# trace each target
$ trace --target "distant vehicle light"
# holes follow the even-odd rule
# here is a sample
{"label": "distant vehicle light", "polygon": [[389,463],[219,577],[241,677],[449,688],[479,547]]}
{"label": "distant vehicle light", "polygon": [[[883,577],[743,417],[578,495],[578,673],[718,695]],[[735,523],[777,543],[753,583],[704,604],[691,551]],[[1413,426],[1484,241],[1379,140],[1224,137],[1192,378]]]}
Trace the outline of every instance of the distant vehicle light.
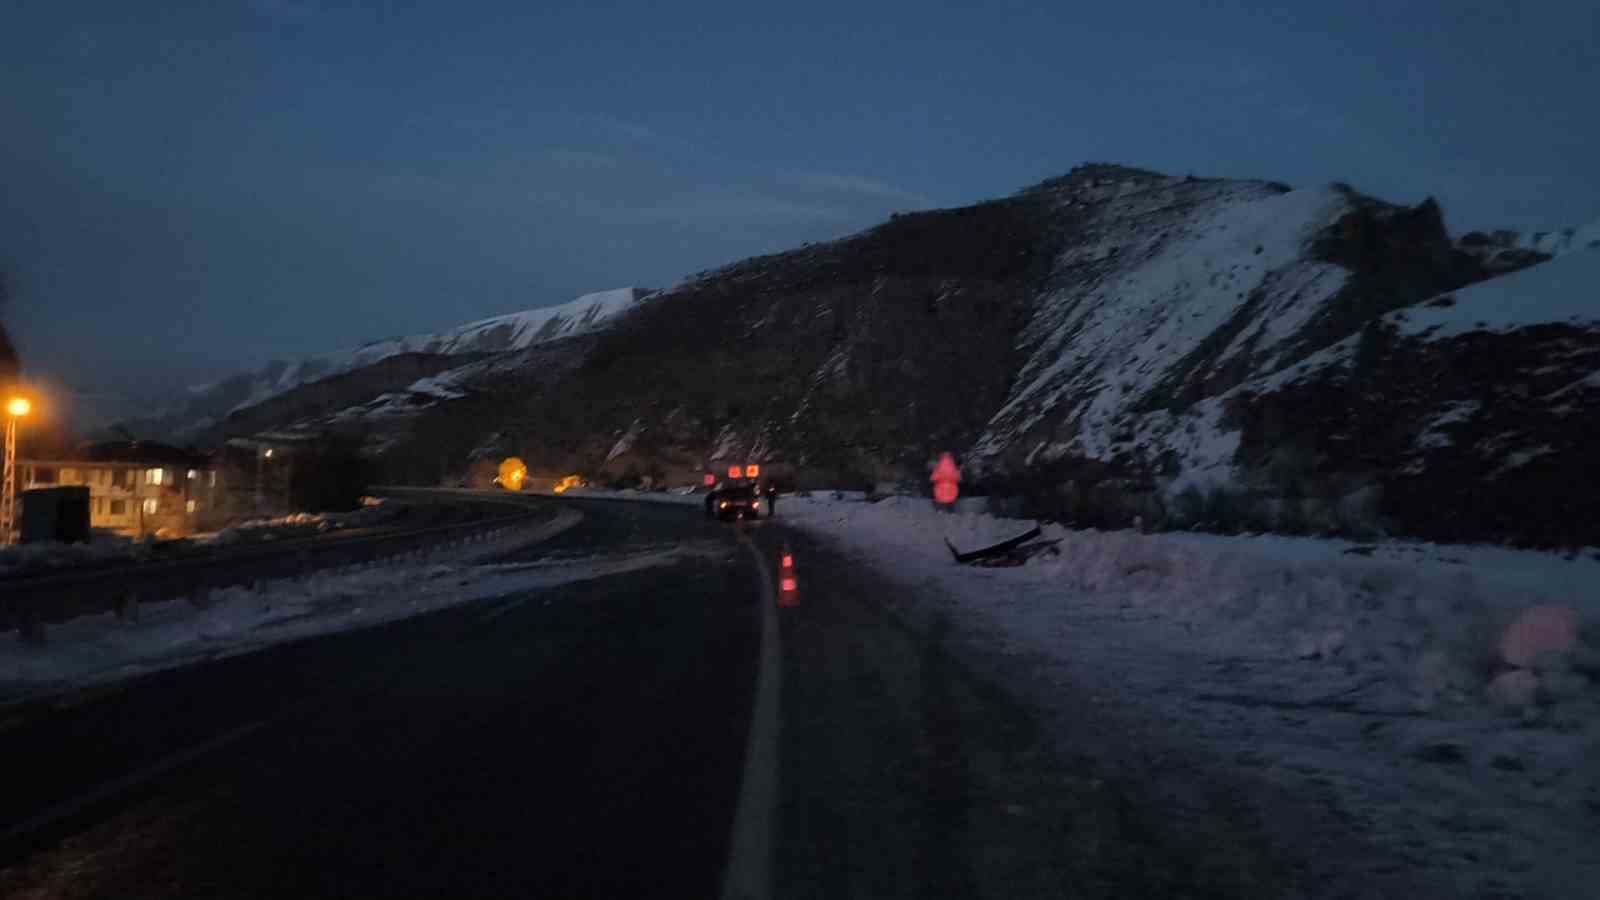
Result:
{"label": "distant vehicle light", "polygon": [[729,501],[720,501],[719,508],[727,508],[729,505]]}
{"label": "distant vehicle light", "polygon": [[747,478],[758,478],[760,471],[760,465],[752,464],[745,467],[745,473]]}
{"label": "distant vehicle light", "polygon": [[708,487],[714,485],[716,480],[716,475],[708,473],[703,476],[703,484]]}
{"label": "distant vehicle light", "polygon": [[743,471],[741,466],[731,466],[728,470],[728,477],[731,479],[739,479],[743,477]]}

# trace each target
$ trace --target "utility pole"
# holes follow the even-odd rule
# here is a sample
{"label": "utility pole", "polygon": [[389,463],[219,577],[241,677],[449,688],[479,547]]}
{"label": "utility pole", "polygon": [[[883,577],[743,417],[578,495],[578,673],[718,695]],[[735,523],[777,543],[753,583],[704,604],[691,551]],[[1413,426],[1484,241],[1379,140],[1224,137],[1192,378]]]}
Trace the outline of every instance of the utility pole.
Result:
{"label": "utility pole", "polygon": [[31,403],[26,397],[16,396],[9,399],[6,409],[6,423],[4,437],[3,468],[0,472],[4,482],[0,486],[0,546],[8,546],[16,542],[16,483],[19,475],[16,461],[17,429],[19,420],[31,411]]}
{"label": "utility pole", "polygon": [[264,476],[266,460],[271,459],[273,452],[272,448],[258,448],[257,457],[258,464],[257,471],[255,497],[256,514],[260,515],[264,504]]}

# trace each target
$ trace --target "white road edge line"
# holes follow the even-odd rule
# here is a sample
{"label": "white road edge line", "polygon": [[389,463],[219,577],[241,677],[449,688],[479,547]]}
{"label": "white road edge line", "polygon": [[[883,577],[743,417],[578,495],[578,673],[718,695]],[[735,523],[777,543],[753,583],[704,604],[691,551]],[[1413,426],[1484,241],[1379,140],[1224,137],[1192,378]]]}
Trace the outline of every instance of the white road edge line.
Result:
{"label": "white road edge line", "polygon": [[755,563],[761,584],[760,601],[762,606],[761,645],[754,706],[745,752],[738,800],[721,894],[722,900],[762,900],[771,896],[774,841],[778,797],[781,678],[780,634],[771,572],[753,541],[745,543]]}
{"label": "white road edge line", "polygon": [[252,722],[168,756],[130,774],[105,782],[78,796],[55,805],[25,821],[11,827],[0,833],[0,841],[7,841],[21,837],[76,814],[91,805],[134,789],[192,761],[243,739],[285,716],[281,715],[271,719]]}

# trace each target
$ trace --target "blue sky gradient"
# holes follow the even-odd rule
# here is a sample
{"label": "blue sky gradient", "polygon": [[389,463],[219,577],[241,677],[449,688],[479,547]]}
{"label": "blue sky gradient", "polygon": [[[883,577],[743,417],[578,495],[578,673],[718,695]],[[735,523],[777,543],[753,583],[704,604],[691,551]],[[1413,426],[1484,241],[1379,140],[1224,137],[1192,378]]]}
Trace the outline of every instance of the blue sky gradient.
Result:
{"label": "blue sky gradient", "polygon": [[1340,179],[1393,202],[1438,196],[1453,229],[1566,227],[1600,218],[1600,118],[1593,114],[1600,3],[1381,2],[809,3],[778,11],[757,3],[392,3],[297,0],[150,3],[11,0],[0,35],[0,259],[17,287],[5,319],[31,368],[78,384],[150,392],[263,362],[567,300],[583,292],[630,284],[665,286],[698,269],[855,231],[900,210],[957,205],[1008,193],[1092,159],[1197,175],[1263,178],[1307,186]]}

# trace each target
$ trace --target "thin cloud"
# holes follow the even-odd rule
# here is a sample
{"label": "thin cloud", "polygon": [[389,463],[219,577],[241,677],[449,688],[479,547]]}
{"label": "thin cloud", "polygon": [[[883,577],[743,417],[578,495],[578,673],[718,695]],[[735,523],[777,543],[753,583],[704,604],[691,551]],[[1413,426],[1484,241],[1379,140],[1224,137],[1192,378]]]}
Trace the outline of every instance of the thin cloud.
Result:
{"label": "thin cloud", "polygon": [[258,13],[269,17],[297,21],[310,21],[322,17],[325,12],[322,8],[305,0],[250,0],[250,7]]}
{"label": "thin cloud", "polygon": [[646,224],[741,224],[762,225],[785,224],[849,224],[857,218],[848,211],[824,205],[794,201],[760,192],[728,189],[709,189],[690,196],[681,196],[663,204],[613,211],[612,216],[624,221]]}
{"label": "thin cloud", "polygon": [[704,160],[721,161],[725,158],[706,149],[691,141],[663,133],[645,125],[601,114],[591,114],[584,118],[612,136],[633,144],[668,153],[681,155]]}
{"label": "thin cloud", "polygon": [[915,207],[930,207],[934,205],[930,198],[912,191],[905,190],[871,178],[830,172],[812,170],[808,171],[792,171],[781,173],[780,178],[783,182],[830,192],[856,195],[906,204]]}
{"label": "thin cloud", "polygon": [[553,162],[576,167],[597,168],[615,168],[620,161],[615,156],[601,152],[580,149],[566,148],[555,148],[546,152],[545,157]]}

